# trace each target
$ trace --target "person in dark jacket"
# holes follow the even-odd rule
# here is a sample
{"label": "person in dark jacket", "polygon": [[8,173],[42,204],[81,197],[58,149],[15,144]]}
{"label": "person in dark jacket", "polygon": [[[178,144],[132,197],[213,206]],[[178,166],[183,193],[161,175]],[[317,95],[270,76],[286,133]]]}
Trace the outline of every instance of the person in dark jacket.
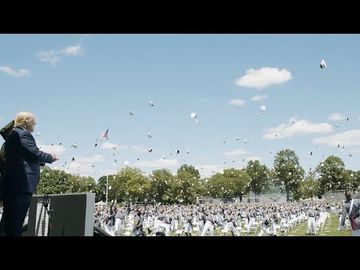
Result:
{"label": "person in dark jacket", "polygon": [[[0,153],[0,202],[2,202],[3,198],[2,194],[3,192],[3,180],[2,176],[5,168],[5,143],[1,146]],[[6,140],[7,138],[11,132],[14,126],[14,120],[13,120],[6,125],[0,130],[0,134],[6,142]]]}
{"label": "person in dark jacket", "polygon": [[360,200],[358,199],[354,199],[353,200],[351,191],[346,191],[345,194],[345,202],[343,203],[343,207],[342,214],[340,222],[340,228],[343,229],[345,228],[345,219],[348,214],[350,220],[350,224],[353,231],[360,230]]}
{"label": "person in dark jacket", "polygon": [[5,157],[5,164],[3,176],[4,202],[4,212],[3,217],[4,221],[4,234],[8,236],[21,236],[23,223],[30,205],[32,196],[36,191],[40,176],[40,163],[51,163],[57,160],[57,156],[40,151],[36,144],[35,140],[31,133],[36,125],[34,114],[27,112],[19,112],[16,116],[13,130],[9,134],[4,145]]}

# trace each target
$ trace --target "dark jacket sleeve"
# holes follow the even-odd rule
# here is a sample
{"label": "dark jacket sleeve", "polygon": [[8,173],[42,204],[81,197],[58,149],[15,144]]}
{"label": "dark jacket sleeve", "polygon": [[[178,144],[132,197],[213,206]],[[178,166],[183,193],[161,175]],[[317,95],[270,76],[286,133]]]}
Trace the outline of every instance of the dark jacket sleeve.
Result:
{"label": "dark jacket sleeve", "polygon": [[51,163],[54,161],[52,155],[49,154],[41,151],[39,149],[36,145],[35,141],[32,135],[28,132],[24,132],[21,136],[21,141],[23,148],[24,149],[26,158],[30,160],[31,161],[43,162],[47,163]]}
{"label": "dark jacket sleeve", "polygon": [[14,126],[14,120],[13,120],[10,122],[0,130],[0,134],[3,138],[5,141],[11,132]]}

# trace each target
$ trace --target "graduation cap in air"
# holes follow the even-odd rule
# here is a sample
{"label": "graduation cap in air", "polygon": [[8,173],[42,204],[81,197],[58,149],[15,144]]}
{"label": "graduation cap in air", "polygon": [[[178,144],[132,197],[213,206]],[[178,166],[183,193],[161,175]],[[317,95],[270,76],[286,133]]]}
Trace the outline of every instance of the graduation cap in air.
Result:
{"label": "graduation cap in air", "polygon": [[0,133],[4,140],[6,140],[12,130],[14,126],[14,120],[13,120],[6,125],[0,130]]}
{"label": "graduation cap in air", "polygon": [[190,115],[190,116],[192,119],[196,119],[198,115],[194,112],[193,111]]}
{"label": "graduation cap in air", "polygon": [[324,59],[322,59],[320,63],[320,68],[323,69],[327,68],[327,65]]}
{"label": "graduation cap in air", "polygon": [[153,101],[149,101],[149,105],[150,107],[154,107],[154,105]]}
{"label": "graduation cap in air", "polygon": [[152,135],[149,133],[147,134],[148,138],[152,138]]}
{"label": "graduation cap in air", "polygon": [[128,113],[132,116],[134,116],[134,113],[131,111]]}
{"label": "graduation cap in air", "polygon": [[266,110],[266,106],[265,105],[261,105],[263,106],[260,106],[260,110],[263,112],[267,111]]}
{"label": "graduation cap in air", "polygon": [[151,149],[150,147],[148,150],[149,153],[153,151],[152,147]]}
{"label": "graduation cap in air", "polygon": [[106,138],[104,139],[108,140],[109,130],[109,128],[107,128],[107,129],[101,136],[101,138]]}
{"label": "graduation cap in air", "polygon": [[179,154],[180,152],[180,150],[176,150],[176,154]]}
{"label": "graduation cap in air", "polygon": [[75,159],[76,158],[72,157],[72,161],[75,161]]}
{"label": "graduation cap in air", "polygon": [[77,147],[76,143],[75,143],[70,146],[73,148],[77,148]]}

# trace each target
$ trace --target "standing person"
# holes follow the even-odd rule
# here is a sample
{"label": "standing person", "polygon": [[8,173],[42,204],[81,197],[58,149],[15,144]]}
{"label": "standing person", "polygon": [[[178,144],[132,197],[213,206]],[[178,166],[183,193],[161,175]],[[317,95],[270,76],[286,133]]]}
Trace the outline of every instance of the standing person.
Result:
{"label": "standing person", "polygon": [[360,230],[360,200],[358,199],[352,199],[352,195],[350,191],[346,191],[345,194],[345,199],[346,199],[343,205],[343,209],[340,224],[342,230],[345,226],[345,218],[348,214],[351,226],[351,227],[353,231]]}
{"label": "standing person", "polygon": [[140,209],[139,208],[136,212],[134,219],[134,225],[133,230],[132,232],[133,236],[146,236],[144,231],[143,230],[143,218],[142,213]]}
{"label": "standing person", "polygon": [[5,150],[5,166],[3,178],[4,184],[4,233],[8,236],[21,236],[23,223],[30,205],[32,196],[36,191],[40,176],[40,163],[52,163],[58,159],[56,156],[40,151],[36,144],[35,140],[31,133],[33,132],[36,124],[34,114],[27,112],[19,112],[16,116],[13,130],[10,133],[4,145]]}
{"label": "standing person", "polygon": [[[4,169],[5,163],[5,143],[1,146],[0,155],[0,201],[2,201],[2,197],[1,194],[3,190],[2,182],[1,178],[1,174],[3,174],[5,167]],[[14,126],[14,120],[13,120],[6,125],[0,130],[0,134],[3,138],[6,141]]]}

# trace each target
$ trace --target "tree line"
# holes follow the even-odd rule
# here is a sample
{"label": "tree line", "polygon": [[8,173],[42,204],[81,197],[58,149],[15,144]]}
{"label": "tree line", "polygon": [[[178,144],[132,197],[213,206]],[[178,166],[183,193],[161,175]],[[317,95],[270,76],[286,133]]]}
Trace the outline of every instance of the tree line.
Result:
{"label": "tree line", "polygon": [[192,165],[182,165],[174,175],[168,169],[158,169],[147,175],[138,168],[125,167],[115,174],[100,177],[97,182],[92,177],[82,177],[66,173],[60,170],[54,170],[45,166],[41,171],[37,194],[51,194],[85,192],[95,193],[97,201],[106,201],[106,186],[108,180],[108,201],[115,200],[119,202],[150,203],[179,203],[188,204],[195,203],[197,198],[204,197],[233,199],[238,197],[241,202],[243,197],[251,192],[258,196],[274,189],[286,194],[287,200],[297,200],[317,197],[321,198],[325,193],[340,190],[356,190],[360,185],[360,171],[354,171],[346,169],[343,161],[338,156],[329,156],[312,170],[306,172],[302,167],[294,150],[286,149],[278,152],[275,156],[273,168],[269,168],[257,160],[248,162],[246,167],[241,169],[234,168],[226,169],[207,178],[201,178],[199,171]]}

